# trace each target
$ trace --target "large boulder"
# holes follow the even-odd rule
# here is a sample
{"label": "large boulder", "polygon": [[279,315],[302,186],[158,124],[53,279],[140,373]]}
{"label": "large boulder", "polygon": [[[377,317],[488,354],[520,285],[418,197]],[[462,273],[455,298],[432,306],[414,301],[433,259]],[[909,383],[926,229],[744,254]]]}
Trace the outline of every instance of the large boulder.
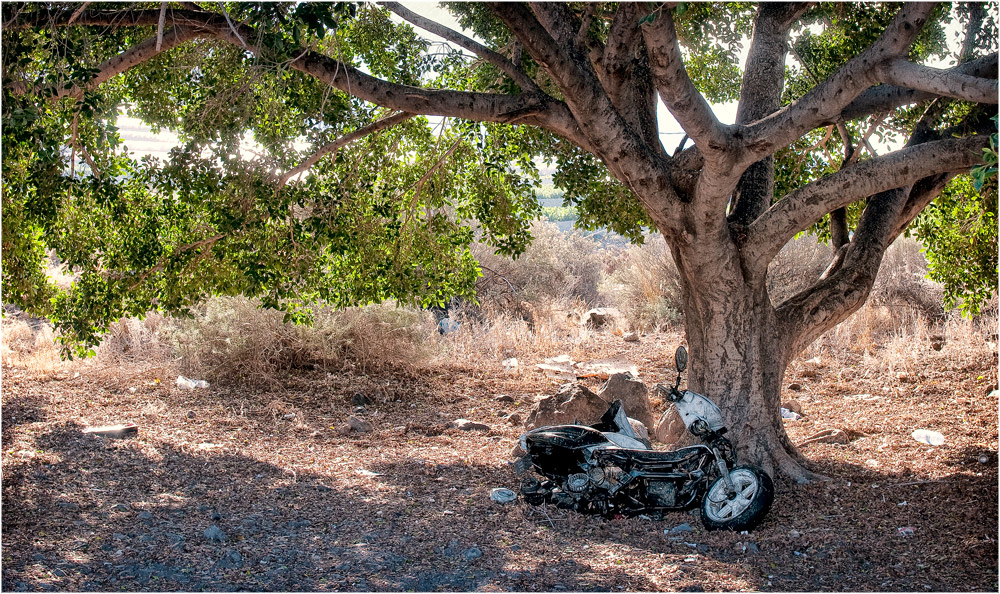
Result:
{"label": "large boulder", "polygon": [[611,375],[596,394],[606,403],[605,407],[616,400],[621,400],[627,417],[636,419],[648,427],[653,427],[655,420],[653,416],[647,388],[643,383],[628,373],[618,373]]}
{"label": "large boulder", "polygon": [[583,321],[584,325],[596,328],[601,328],[612,322],[618,313],[617,309],[611,308],[595,308],[586,312],[583,317]]}
{"label": "large boulder", "polygon": [[598,422],[608,407],[608,403],[586,387],[574,382],[562,384],[556,394],[542,398],[533,407],[526,421],[525,426],[528,430],[543,426],[566,424],[583,424],[588,425]]}
{"label": "large boulder", "polygon": [[653,438],[657,441],[664,444],[681,444],[687,441],[688,434],[686,427],[675,406],[670,405],[667,409],[656,423],[653,430]]}

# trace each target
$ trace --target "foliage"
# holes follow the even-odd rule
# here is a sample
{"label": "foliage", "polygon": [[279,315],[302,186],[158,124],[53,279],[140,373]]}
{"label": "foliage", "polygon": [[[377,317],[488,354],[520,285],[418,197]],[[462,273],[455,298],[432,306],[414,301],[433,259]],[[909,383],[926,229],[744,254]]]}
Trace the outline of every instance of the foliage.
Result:
{"label": "foliage", "polygon": [[[281,177],[339,138],[389,116],[389,112],[292,67],[306,49],[405,87],[510,94],[524,91],[496,66],[457,49],[438,47],[373,3],[200,3],[196,7],[228,21],[243,45],[209,38],[190,41],[140,63],[94,87],[87,87],[109,59],[158,34],[156,26],[48,26],[81,6],[9,2],[3,6],[3,23],[30,22],[34,25],[3,27],[3,283],[5,299],[54,321],[64,343],[85,354],[113,320],[151,310],[182,314],[209,296],[243,296],[282,312],[283,320],[310,321],[313,302],[339,307],[394,299],[403,304],[436,305],[456,295],[471,297],[483,273],[469,246],[476,239],[497,257],[524,254],[531,238],[531,221],[539,217],[537,160],[554,166],[553,187],[564,203],[548,215],[576,218],[579,229],[608,228],[640,244],[654,225],[648,211],[600,159],[577,145],[534,127],[464,120],[416,117],[335,150],[290,182]],[[682,3],[674,9],[661,5],[641,20],[647,25],[672,9],[688,75],[712,103],[739,97],[741,76],[736,63],[744,37],[752,33],[756,6],[749,3]],[[880,35],[897,11],[896,5],[818,3],[792,31],[793,65],[787,69],[784,101],[800,98]],[[976,257],[979,265],[951,283],[957,294],[981,295],[991,270],[979,254],[988,247],[989,204],[955,188],[920,223],[931,226],[963,221],[953,232],[924,232],[934,274],[943,274],[950,257]],[[832,129],[814,130],[776,156],[775,197],[839,169],[845,142]],[[523,70],[553,101],[565,98],[545,67],[528,57],[499,17],[483,3],[448,3],[460,24]],[[165,161],[133,158],[114,125],[122,112],[136,116],[157,130],[172,130],[181,141]],[[909,56],[916,60],[945,55],[945,24],[970,21],[971,8],[941,6],[919,36]],[[908,135],[927,107],[922,105],[886,117],[846,124],[855,140],[872,127],[874,137],[887,142]],[[608,39],[613,5],[567,5],[571,11],[591,10],[594,17],[578,36],[597,47]],[[44,271],[50,249],[77,280],[66,290],[49,281]],[[943,105],[941,120],[954,125],[970,112],[967,104]],[[88,5],[88,11],[155,10],[158,4]],[[995,142],[992,168],[973,173],[987,195],[995,185]],[[996,38],[977,36],[973,53],[994,48]],[[959,248],[958,237],[981,237],[973,248]],[[982,30],[995,32],[996,18],[990,11]],[[863,204],[847,208],[852,226]],[[826,222],[813,229],[828,234]]]}

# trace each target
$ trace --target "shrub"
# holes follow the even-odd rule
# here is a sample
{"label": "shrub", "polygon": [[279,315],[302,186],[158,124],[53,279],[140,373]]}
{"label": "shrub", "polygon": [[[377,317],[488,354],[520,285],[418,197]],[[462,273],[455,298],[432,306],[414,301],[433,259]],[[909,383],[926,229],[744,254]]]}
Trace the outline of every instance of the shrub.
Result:
{"label": "shrub", "polygon": [[423,359],[422,346],[427,337],[432,335],[434,326],[431,314],[423,310],[395,307],[392,302],[342,310],[321,306],[314,308],[314,324],[298,325],[283,322],[283,312],[258,308],[256,302],[245,298],[216,297],[208,300],[195,309],[193,318],[174,320],[167,330],[185,373],[223,383],[259,385],[273,384],[277,374],[298,369],[329,368],[350,365],[367,371],[395,365],[408,366]]}
{"label": "shrub", "polygon": [[674,325],[682,320],[682,292],[680,278],[666,242],[657,234],[648,235],[643,245],[632,245],[624,249],[613,259],[609,261],[608,279],[604,289],[611,302],[620,310],[632,329],[646,331],[653,330],[665,325]]}
{"label": "shrub", "polygon": [[526,251],[515,259],[496,255],[488,245],[474,243],[472,250],[480,264],[483,275],[476,288],[480,312],[492,317],[507,314],[531,321],[531,309],[555,302],[581,301],[588,305],[597,304],[601,299],[599,288],[602,275],[601,248],[595,241],[579,233],[564,234],[552,223],[536,222],[532,228],[533,239]]}

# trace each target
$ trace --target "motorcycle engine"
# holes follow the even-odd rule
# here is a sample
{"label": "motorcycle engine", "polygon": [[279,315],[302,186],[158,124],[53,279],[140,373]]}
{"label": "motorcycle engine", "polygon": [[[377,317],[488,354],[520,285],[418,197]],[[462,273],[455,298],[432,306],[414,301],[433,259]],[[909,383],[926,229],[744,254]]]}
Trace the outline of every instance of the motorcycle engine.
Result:
{"label": "motorcycle engine", "polygon": [[670,481],[650,481],[647,483],[646,496],[653,505],[665,507],[673,507],[676,503],[676,487],[674,483]]}

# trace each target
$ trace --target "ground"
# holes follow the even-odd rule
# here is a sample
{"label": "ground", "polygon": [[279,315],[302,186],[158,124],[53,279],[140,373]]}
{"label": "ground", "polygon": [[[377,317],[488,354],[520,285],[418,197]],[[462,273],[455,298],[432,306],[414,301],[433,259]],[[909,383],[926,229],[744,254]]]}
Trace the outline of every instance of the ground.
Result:
{"label": "ground", "polygon": [[[448,362],[369,374],[356,369],[314,369],[279,378],[268,389],[239,388],[221,381],[204,390],[180,391],[172,364],[75,362],[44,373],[6,364],[3,369],[3,590],[176,590],[727,591],[998,591],[996,345],[913,343],[905,358],[879,348],[815,350],[786,375],[784,397],[798,399],[806,416],[784,422],[796,444],[826,427],[846,430],[853,440],[846,444],[810,444],[802,449],[812,467],[831,480],[802,486],[778,479],[775,505],[763,525],[749,534],[704,532],[696,515],[677,511],[658,521],[638,518],[606,520],[565,511],[491,502],[490,489],[519,485],[507,461],[521,429],[501,415],[527,410],[537,396],[554,393],[558,384],[533,366],[542,359],[524,358],[513,371],[495,364]],[[611,332],[598,334],[573,357],[619,357],[635,362],[646,384],[674,379],[667,362],[681,335],[661,332],[628,344]],[[121,440],[82,434],[89,425],[136,422],[139,434]],[[342,434],[341,428],[361,397],[371,400],[362,416],[374,424],[374,432]],[[941,447],[919,444],[910,435],[918,427],[939,431],[947,439]],[[446,425],[460,416],[490,425],[489,431],[459,431]],[[512,395],[516,403],[497,402],[498,395]],[[665,532],[685,523],[694,531]]]}

